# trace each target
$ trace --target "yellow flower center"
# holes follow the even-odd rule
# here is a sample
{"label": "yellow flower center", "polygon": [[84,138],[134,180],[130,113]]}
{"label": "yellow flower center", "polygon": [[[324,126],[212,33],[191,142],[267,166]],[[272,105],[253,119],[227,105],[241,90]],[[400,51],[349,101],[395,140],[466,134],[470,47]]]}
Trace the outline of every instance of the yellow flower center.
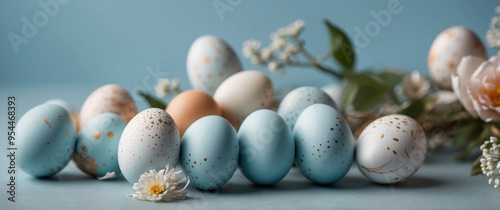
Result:
{"label": "yellow flower center", "polygon": [[490,89],[486,89],[484,90],[485,94],[486,94],[492,103],[491,105],[497,107],[495,106],[500,106],[500,83],[498,83],[495,88]]}
{"label": "yellow flower center", "polygon": [[159,184],[156,184],[152,185],[149,189],[149,194],[152,195],[156,195],[160,194],[164,192],[164,190],[163,186],[162,186]]}

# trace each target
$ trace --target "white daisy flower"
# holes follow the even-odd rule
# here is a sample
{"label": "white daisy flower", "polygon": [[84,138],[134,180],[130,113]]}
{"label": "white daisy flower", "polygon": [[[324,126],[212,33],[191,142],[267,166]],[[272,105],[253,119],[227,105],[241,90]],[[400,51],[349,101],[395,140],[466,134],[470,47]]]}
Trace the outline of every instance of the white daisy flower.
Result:
{"label": "white daisy flower", "polygon": [[[128,196],[139,200],[159,202],[157,201],[167,201],[182,200],[186,199],[186,192],[185,190],[191,181],[185,177],[180,178],[178,177],[183,171],[175,171],[175,168],[169,168],[169,165],[168,165],[163,169],[158,172],[155,170],[151,170],[141,175],[139,181],[133,185],[133,189],[137,192]],[[182,188],[178,185],[185,182],[187,183]]]}
{"label": "white daisy flower", "polygon": [[500,144],[498,144],[498,139],[493,136],[489,139],[491,140],[486,140],[480,148],[482,151],[482,157],[480,160],[482,173],[489,177],[489,184],[494,186],[494,188],[500,188]]}

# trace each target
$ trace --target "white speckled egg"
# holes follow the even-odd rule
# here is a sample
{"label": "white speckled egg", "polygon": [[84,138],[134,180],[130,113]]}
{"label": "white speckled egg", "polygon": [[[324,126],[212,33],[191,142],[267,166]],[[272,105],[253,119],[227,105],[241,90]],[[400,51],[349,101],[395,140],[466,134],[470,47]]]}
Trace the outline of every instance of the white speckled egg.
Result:
{"label": "white speckled egg", "polygon": [[239,163],[242,173],[251,181],[256,184],[263,185],[271,185],[277,183],[286,176],[293,164],[295,151],[295,143],[293,139],[292,134],[285,121],[275,112],[270,110],[262,109],[254,112],[247,117],[242,124],[238,133],[238,138],[240,145],[240,152]]}
{"label": "white speckled egg", "polygon": [[293,129],[298,118],[305,109],[311,105],[319,103],[328,105],[334,108],[336,108],[334,101],[325,92],[320,89],[315,87],[306,86],[304,87],[300,87],[293,90],[286,95],[280,104],[278,109],[278,113],[284,118],[290,128]]}
{"label": "white speckled egg", "polygon": [[420,125],[413,119],[404,115],[393,114],[379,118],[368,125],[360,134],[357,144],[356,159],[359,169],[363,175],[372,181],[385,184],[401,182],[416,172],[419,167],[423,164],[425,157],[427,148],[425,135]]}
{"label": "white speckled egg", "polygon": [[120,116],[125,122],[129,122],[137,113],[136,106],[133,99],[129,93],[124,89],[120,86],[115,84],[109,84],[101,87],[97,89],[88,96],[83,105],[80,111],[79,121],[80,126],[84,125],[86,122],[95,116],[100,114],[109,112],[114,113]]}
{"label": "white speckled egg", "polygon": [[77,110],[70,104],[67,101],[59,99],[52,99],[45,102],[46,103],[58,105],[66,109],[70,115],[75,126],[77,134],[79,131],[79,121],[78,116],[79,114]]}
{"label": "white speckled egg", "polygon": [[305,109],[299,117],[293,131],[293,135],[296,147],[295,162],[301,173],[312,182],[320,184],[331,184],[343,178],[351,168],[354,152],[354,138],[347,123],[340,113],[330,106],[323,104],[314,104]]}
{"label": "white speckled egg", "polygon": [[77,137],[76,149],[73,158],[79,168],[87,174],[100,177],[105,175],[108,172],[114,172],[119,175],[120,171],[117,156],[118,147],[121,135],[126,125],[126,124],[121,117],[113,113],[105,113],[96,116],[83,125],[80,132]]}
{"label": "white speckled egg", "polygon": [[18,158],[18,164],[21,170],[35,177],[47,177],[55,174],[64,168],[69,162],[74,149],[76,136],[75,128],[70,115],[62,106],[46,103],[35,107],[24,114],[18,123],[16,129],[16,133],[17,137],[16,142]]}
{"label": "white speckled egg", "polygon": [[156,108],[149,108],[136,115],[126,126],[121,136],[118,148],[118,159],[119,167],[124,177],[131,183],[137,182],[141,174],[152,169],[159,171],[167,165],[174,166],[177,162],[180,149],[180,139],[179,132],[171,116],[164,110]]}
{"label": "white speckled egg", "polygon": [[219,85],[228,77],[237,72],[241,71],[242,68],[239,60],[236,54],[229,45],[219,38],[211,35],[206,35],[198,38],[194,41],[189,50],[187,58],[187,70],[190,82],[194,89],[203,91],[211,95],[213,95]]}
{"label": "white speckled egg", "polygon": [[182,137],[180,161],[183,168],[196,188],[204,190],[210,190],[219,188],[229,181],[233,175],[238,165],[239,146],[236,132],[232,126],[222,117],[212,115],[201,118],[193,123],[186,131]]}
{"label": "white speckled egg", "polygon": [[259,109],[272,109],[274,105],[274,91],[271,80],[263,73],[256,71],[243,71],[235,74],[228,78],[220,85],[215,93],[214,98],[221,108],[222,116],[228,120],[237,130],[246,117],[253,112]]}
{"label": "white speckled egg", "polygon": [[428,57],[428,65],[431,77],[436,84],[445,89],[452,90],[451,79],[451,75],[456,73],[456,68],[462,57],[469,55],[478,56],[487,59],[487,53],[481,41],[472,31],[465,27],[461,26],[456,26],[447,29],[440,33],[432,43]]}

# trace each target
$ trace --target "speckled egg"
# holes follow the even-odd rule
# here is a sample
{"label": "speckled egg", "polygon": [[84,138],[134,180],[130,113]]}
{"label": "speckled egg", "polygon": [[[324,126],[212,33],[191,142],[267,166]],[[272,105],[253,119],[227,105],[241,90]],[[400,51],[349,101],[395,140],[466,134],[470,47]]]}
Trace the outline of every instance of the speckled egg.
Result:
{"label": "speckled egg", "polygon": [[425,135],[420,125],[413,119],[404,115],[393,114],[379,118],[368,125],[360,134],[357,144],[356,159],[359,169],[364,176],[374,182],[387,184],[401,182],[416,172],[419,167],[423,164],[425,157],[427,148]]}
{"label": "speckled egg", "polygon": [[79,121],[78,117],[79,114],[77,110],[70,104],[66,101],[61,99],[52,99],[45,102],[46,103],[58,105],[66,109],[70,115],[73,122],[75,126],[77,134],[79,131]]}
{"label": "speckled egg", "polygon": [[487,59],[487,53],[481,41],[472,31],[465,27],[461,26],[456,26],[447,29],[440,33],[432,43],[428,57],[428,64],[430,75],[434,82],[442,88],[450,90],[452,89],[451,80],[451,75],[456,73],[456,69],[461,58],[468,55],[478,56]]}
{"label": "speckled egg", "polygon": [[187,57],[187,70],[190,82],[194,89],[203,91],[211,95],[213,95],[220,84],[227,78],[233,74],[242,70],[241,64],[236,54],[229,45],[219,38],[211,35],[206,35],[198,38],[194,41],[189,50]]}
{"label": "speckled egg", "polygon": [[121,118],[121,117],[113,113],[105,113],[96,116],[83,125],[80,133],[78,134],[75,152],[73,158],[80,169],[84,172],[90,175],[99,177],[103,176],[108,172],[114,172],[119,175],[120,171],[117,156],[118,146],[121,135],[126,125],[126,124]]}
{"label": "speckled egg", "polygon": [[177,162],[180,149],[180,139],[178,130],[171,116],[167,114],[165,110],[154,108],[149,108],[136,115],[126,126],[121,136],[118,148],[118,159],[119,167],[124,177],[131,183],[137,182],[141,174],[152,169],[159,171],[167,165],[174,166]]}
{"label": "speckled egg", "polygon": [[323,104],[314,104],[305,109],[299,117],[293,131],[293,136],[296,147],[295,162],[298,168],[303,175],[314,183],[323,184],[330,184],[339,180],[345,176],[350,169],[353,160],[354,148],[354,138],[347,123],[340,113],[330,106]]}
{"label": "speckled egg", "polygon": [[293,139],[292,134],[285,121],[275,112],[270,110],[262,109],[254,112],[247,117],[242,124],[238,133],[238,138],[240,145],[239,165],[244,176],[254,183],[261,185],[271,185],[277,183],[286,176],[293,164],[295,152],[295,143]]}
{"label": "speckled egg", "polygon": [[125,122],[129,122],[137,113],[136,106],[133,99],[129,93],[125,89],[118,85],[114,84],[109,84],[101,87],[97,89],[88,96],[83,105],[80,111],[79,122],[81,126],[85,124],[89,120],[95,116],[100,114],[109,112],[114,113],[120,116]]}
{"label": "speckled egg", "polygon": [[215,101],[219,104],[222,112],[222,116],[228,120],[237,130],[246,117],[253,112],[260,109],[272,109],[274,106],[274,89],[271,80],[262,72],[248,70],[250,71],[243,71],[235,74],[225,80],[218,88],[214,96]]}
{"label": "speckled egg", "polygon": [[37,177],[47,177],[55,174],[64,168],[69,162],[74,149],[76,136],[75,128],[70,115],[67,110],[60,106],[54,104],[46,103],[35,107],[25,113],[19,121],[16,128],[16,142],[18,158],[17,163],[20,169],[30,175]]}
{"label": "speckled egg", "polygon": [[232,126],[223,118],[218,116],[206,116],[194,122],[186,131],[182,138],[180,159],[182,167],[196,188],[203,190],[213,190],[221,187],[230,180],[238,165],[239,146],[236,132]]}
{"label": "speckled egg", "polygon": [[320,89],[315,87],[306,86],[304,87],[300,87],[293,90],[286,95],[280,104],[278,109],[278,113],[284,118],[292,131],[298,118],[305,109],[311,105],[320,103],[328,105],[334,108],[336,108],[334,101],[330,97],[330,96]]}
{"label": "speckled egg", "polygon": [[219,106],[211,96],[204,92],[195,90],[188,90],[190,91],[185,91],[178,95],[173,98],[166,109],[167,113],[173,118],[179,130],[181,138],[187,128],[194,122],[202,117],[210,115],[221,115],[221,112]]}

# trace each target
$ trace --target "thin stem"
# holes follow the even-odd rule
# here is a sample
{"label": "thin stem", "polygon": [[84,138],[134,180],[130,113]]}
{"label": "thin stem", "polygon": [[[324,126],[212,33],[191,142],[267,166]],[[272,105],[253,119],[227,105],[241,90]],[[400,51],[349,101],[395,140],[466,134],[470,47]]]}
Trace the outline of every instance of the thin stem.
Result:
{"label": "thin stem", "polygon": [[344,77],[338,73],[333,69],[323,66],[320,61],[319,61],[311,54],[304,48],[304,42],[301,42],[297,37],[293,37],[294,41],[297,43],[301,53],[310,61],[312,66],[317,68],[323,72],[327,73],[332,75],[338,79],[342,79]]}

